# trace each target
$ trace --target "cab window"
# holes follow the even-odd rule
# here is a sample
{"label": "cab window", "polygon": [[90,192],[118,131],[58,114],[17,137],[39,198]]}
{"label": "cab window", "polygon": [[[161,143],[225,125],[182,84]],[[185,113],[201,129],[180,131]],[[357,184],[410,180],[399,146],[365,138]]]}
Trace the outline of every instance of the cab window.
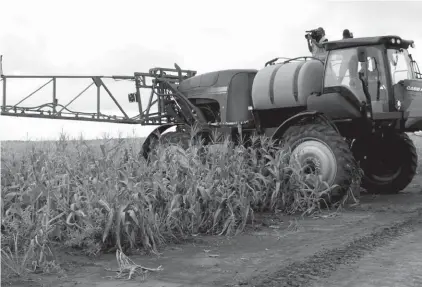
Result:
{"label": "cab window", "polygon": [[413,78],[412,71],[408,57],[405,50],[388,49],[387,52],[388,59],[389,63],[389,67],[391,71],[392,83],[394,85],[398,83],[399,81],[407,79],[411,79]]}
{"label": "cab window", "polygon": [[[362,64],[358,62],[357,52],[357,48],[351,48],[349,49],[339,50],[331,52],[327,60],[326,73],[323,86],[328,87],[342,86],[349,89],[361,100],[365,100],[362,84],[359,78],[359,74],[362,70]],[[381,50],[375,47],[368,47],[367,52],[368,56],[367,60],[368,70],[368,84],[369,92],[373,101],[376,100],[378,85],[378,79],[380,82],[380,99],[386,99],[387,95],[386,82],[386,75]]]}

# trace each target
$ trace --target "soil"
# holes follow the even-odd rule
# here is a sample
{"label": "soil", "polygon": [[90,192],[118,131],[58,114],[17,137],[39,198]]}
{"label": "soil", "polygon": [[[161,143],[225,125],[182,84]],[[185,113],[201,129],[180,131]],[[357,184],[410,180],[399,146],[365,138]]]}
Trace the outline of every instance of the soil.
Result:
{"label": "soil", "polygon": [[188,243],[168,246],[162,250],[160,255],[130,255],[133,261],[145,267],[155,268],[161,265],[163,270],[150,273],[144,281],[139,275],[130,280],[112,278],[117,274],[108,270],[117,270],[116,254],[107,254],[92,258],[60,251],[57,255],[64,274],[33,274],[25,278],[2,278],[2,286],[87,286],[110,287],[115,286],[128,287],[135,286],[156,287],[203,286],[328,286],[422,286],[422,257],[417,254],[422,254],[422,187],[422,175],[417,175],[405,191],[395,195],[376,195],[362,194],[359,204],[339,211],[324,211],[318,217],[306,218],[268,214],[255,215],[257,219],[254,226],[249,226],[245,232],[235,237],[197,236]]}

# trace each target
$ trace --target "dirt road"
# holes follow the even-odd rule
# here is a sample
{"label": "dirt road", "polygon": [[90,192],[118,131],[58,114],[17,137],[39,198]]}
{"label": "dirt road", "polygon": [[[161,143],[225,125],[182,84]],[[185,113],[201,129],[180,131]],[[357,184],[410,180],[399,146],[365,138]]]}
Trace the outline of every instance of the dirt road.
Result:
{"label": "dirt road", "polygon": [[[341,247],[319,252],[303,261],[294,263],[282,268],[264,279],[259,281],[251,286],[319,286],[324,287],[333,286],[369,286],[422,286],[422,259],[420,255],[422,250],[422,243],[418,239],[422,232],[422,219],[411,217],[398,223],[383,228],[361,238],[347,243]],[[421,211],[417,212],[416,216],[422,215]]]}
{"label": "dirt road", "polygon": [[161,287],[192,286],[324,286],[422,286],[422,241],[420,237],[422,233],[422,177],[417,177],[404,193],[394,195],[374,197],[370,195],[363,196],[359,206],[337,213],[327,212],[316,218],[301,219],[297,217],[262,215],[257,218],[257,224],[243,234],[233,238],[200,236],[194,237],[190,243],[167,246],[159,257],[134,255],[130,257],[138,264],[153,268],[162,265],[163,271],[151,274],[144,283],[139,277],[129,281],[110,278],[116,274],[105,269],[109,268],[117,269],[116,255],[111,254],[89,259],[79,255],[60,254],[59,259],[65,271],[65,276],[32,276],[30,281],[9,281],[10,285],[3,282],[2,286],[94,286],[103,287],[120,286],[124,287],[139,286]]}
{"label": "dirt road", "polygon": [[329,278],[315,282],[312,286],[330,287],[355,286],[395,286],[399,287],[414,286],[422,286],[422,246],[421,242],[422,230],[419,225],[419,228],[399,237],[388,244],[378,248],[374,252],[363,255],[356,263],[340,267],[336,272],[332,273]]}

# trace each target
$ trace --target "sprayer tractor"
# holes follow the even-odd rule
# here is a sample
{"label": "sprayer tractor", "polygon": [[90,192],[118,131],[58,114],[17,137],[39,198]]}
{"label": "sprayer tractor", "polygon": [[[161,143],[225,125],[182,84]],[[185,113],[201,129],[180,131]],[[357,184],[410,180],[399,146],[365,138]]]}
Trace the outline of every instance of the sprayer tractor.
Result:
{"label": "sprayer tractor", "polygon": [[[42,116],[39,110],[6,105],[6,80],[11,77],[26,77],[22,76],[2,76],[4,82],[2,115],[117,122],[130,124],[153,125],[158,126],[146,139],[142,147],[142,155],[147,159],[157,142],[177,142],[195,139],[209,139],[212,132],[217,131],[230,135],[233,141],[244,143],[253,136],[265,135],[291,149],[291,156],[302,164],[314,167],[324,181],[331,185],[339,186],[332,195],[342,195],[350,186],[357,167],[361,168],[364,173],[362,184],[367,190],[384,193],[394,193],[402,190],[413,180],[418,162],[415,146],[406,133],[422,130],[422,75],[416,63],[408,51],[409,47],[414,48],[414,43],[396,36],[379,36],[381,37],[354,38],[324,43],[327,54],[325,61],[310,57],[301,57],[292,59],[278,58],[268,61],[262,69],[239,69],[215,71],[198,75],[196,71],[181,69],[176,63],[174,69],[155,68],[146,73],[136,73],[132,76],[113,76],[112,79],[124,79],[134,81],[136,90],[128,96],[130,102],[138,104],[139,116],[129,118],[102,81],[103,77],[90,76],[99,90],[103,86],[123,113],[122,117],[108,117],[101,113],[99,106],[96,113],[87,114],[72,112],[65,106],[57,113],[58,104],[54,89],[53,102],[48,105],[50,109],[48,115],[44,110]],[[143,108],[140,91],[144,88],[150,89],[151,93],[146,108]],[[197,126],[197,137],[192,135],[192,126]],[[54,88],[57,76],[50,76],[54,82]]]}
{"label": "sprayer tractor", "polygon": [[[192,116],[206,128],[224,126],[233,139],[255,135],[267,135],[291,148],[293,156],[297,156],[302,164],[317,167],[324,181],[341,186],[344,192],[350,184],[357,164],[364,170],[363,185],[368,190],[385,193],[397,192],[405,188],[415,176],[418,161],[415,147],[406,133],[422,129],[422,85],[421,74],[416,63],[407,50],[414,43],[395,36],[349,39],[325,43],[328,54],[325,63],[318,59],[303,57],[278,62],[279,58],[269,61],[262,70],[226,70],[197,75],[181,81],[176,88],[191,106]],[[163,135],[163,141],[178,141],[183,138],[189,139],[187,132],[177,130]],[[146,157],[150,149],[148,144],[171,125],[165,125],[158,128],[145,142],[143,149]]]}

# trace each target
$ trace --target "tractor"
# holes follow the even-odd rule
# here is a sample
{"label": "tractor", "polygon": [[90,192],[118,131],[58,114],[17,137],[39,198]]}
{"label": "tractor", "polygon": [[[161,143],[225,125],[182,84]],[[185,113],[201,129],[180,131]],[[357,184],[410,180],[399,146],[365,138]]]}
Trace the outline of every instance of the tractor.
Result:
{"label": "tractor", "polygon": [[177,122],[160,126],[148,137],[143,146],[144,157],[147,157],[152,140],[175,141],[190,137],[183,128],[167,133],[163,132],[174,125],[181,127],[193,118],[204,126],[223,129],[236,139],[240,136],[266,135],[287,145],[302,164],[317,164],[319,173],[328,184],[337,184],[344,192],[351,183],[354,169],[357,162],[363,171],[362,186],[369,191],[385,193],[395,193],[404,189],[412,180],[416,172],[418,161],[416,148],[406,133],[422,130],[422,82],[420,70],[408,51],[408,47],[414,47],[413,41],[407,41],[395,36],[346,39],[324,43],[327,54],[325,61],[310,57],[302,57],[278,62],[280,57],[267,62],[261,70],[223,70],[185,78],[174,89],[184,98],[187,116]]}
{"label": "tractor", "polygon": [[[56,79],[73,76],[41,76],[53,81],[53,102],[36,108],[27,108],[16,105],[6,106],[6,81],[10,78],[22,78],[35,76],[3,76],[3,102],[1,114],[10,116],[97,121],[158,126],[143,142],[141,153],[147,160],[157,142],[183,142],[188,139],[207,139],[212,132],[216,130],[229,135],[235,143],[247,142],[254,136],[265,135],[291,149],[291,155],[304,165],[313,166],[322,179],[330,185],[340,186],[332,196],[341,195],[350,187],[357,165],[363,170],[362,186],[369,191],[384,193],[396,193],[404,189],[412,180],[416,172],[418,161],[416,148],[406,133],[422,130],[422,75],[417,64],[407,50],[415,44],[398,36],[381,36],[363,38],[352,38],[324,43],[327,54],[325,61],[311,57],[300,57],[292,59],[276,58],[266,63],[262,69],[240,69],[216,71],[197,75],[196,71],[181,69],[176,63],[174,69],[164,68],[154,68],[145,73],[136,73],[132,76],[110,76],[116,80],[129,80],[135,82],[135,92],[128,95],[129,102],[138,104],[139,115],[130,118],[119,104],[105,84],[103,76],[79,76],[83,78],[91,78],[97,88],[98,104],[96,113],[81,113],[70,110],[67,105],[60,105],[56,96]],[[100,90],[103,86],[124,116],[107,116],[100,112]],[[141,89],[150,89],[151,93],[146,108],[142,106]],[[192,136],[192,126],[199,126],[197,134]]]}

